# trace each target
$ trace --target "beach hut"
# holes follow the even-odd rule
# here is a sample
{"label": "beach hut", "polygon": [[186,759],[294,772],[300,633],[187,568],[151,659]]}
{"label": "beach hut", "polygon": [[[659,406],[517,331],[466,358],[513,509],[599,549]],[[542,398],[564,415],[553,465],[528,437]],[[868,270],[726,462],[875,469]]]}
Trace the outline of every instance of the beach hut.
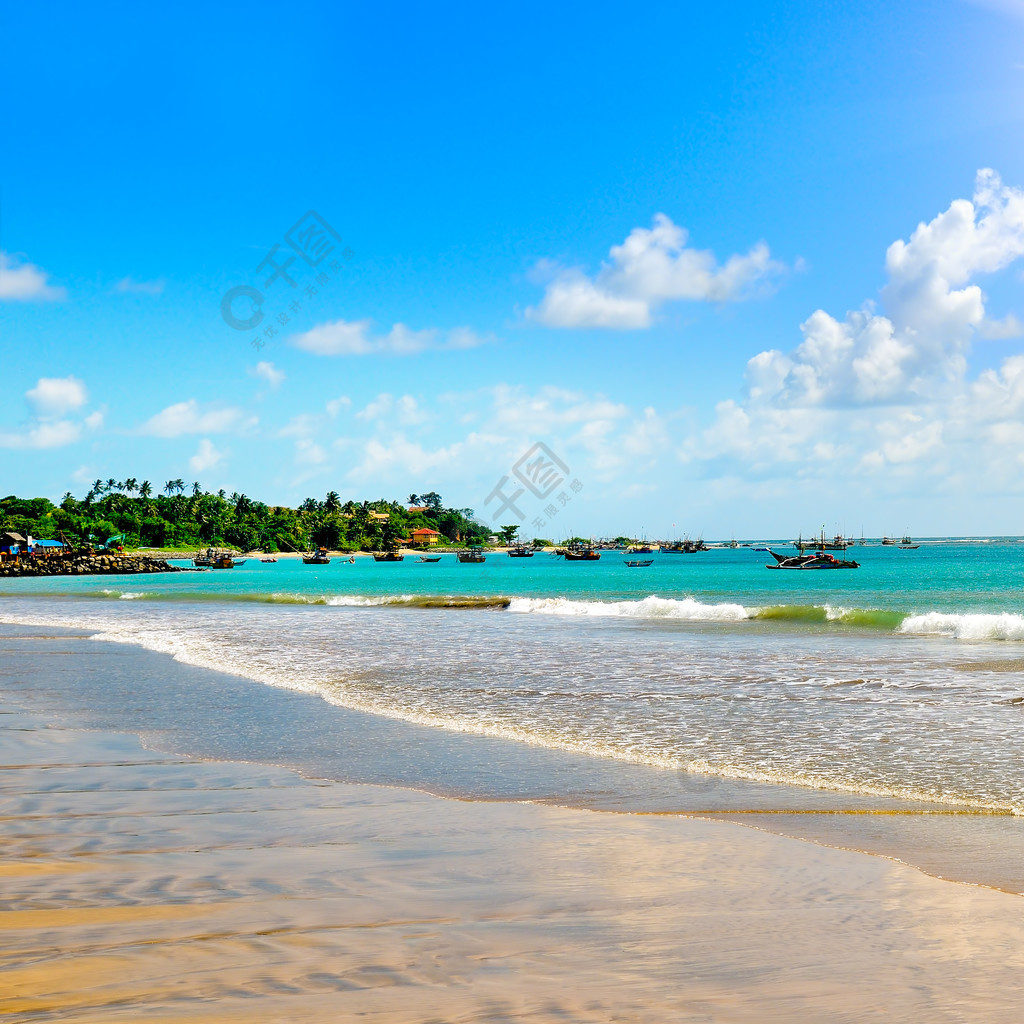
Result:
{"label": "beach hut", "polygon": [[24,536],[16,532],[11,531],[0,534],[0,559],[8,560],[20,558],[21,553],[27,551],[28,542]]}

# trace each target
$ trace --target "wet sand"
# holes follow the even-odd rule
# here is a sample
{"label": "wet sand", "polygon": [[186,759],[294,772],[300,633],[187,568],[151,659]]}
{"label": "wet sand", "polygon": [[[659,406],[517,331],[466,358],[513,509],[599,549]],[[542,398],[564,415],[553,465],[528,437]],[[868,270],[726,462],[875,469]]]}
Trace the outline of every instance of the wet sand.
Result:
{"label": "wet sand", "polygon": [[1019,1020],[1024,932],[1019,896],[946,882],[884,859],[819,846],[722,822],[615,814],[524,804],[451,801],[401,789],[306,780],[288,769],[175,757],[148,750],[131,734],[76,729],[7,703],[0,707],[0,832],[5,856],[0,864],[0,1012],[13,1021],[475,1021],[1002,1021]]}

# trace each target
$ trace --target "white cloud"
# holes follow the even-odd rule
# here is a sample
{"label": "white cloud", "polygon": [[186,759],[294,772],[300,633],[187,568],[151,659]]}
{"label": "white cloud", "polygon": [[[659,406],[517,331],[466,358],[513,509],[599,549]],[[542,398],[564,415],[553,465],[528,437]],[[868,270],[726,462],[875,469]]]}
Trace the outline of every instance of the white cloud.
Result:
{"label": "white cloud", "polygon": [[352,404],[351,398],[345,396],[339,396],[339,397],[328,401],[325,407],[328,415],[334,418],[344,409],[350,408]]}
{"label": "white cloud", "polygon": [[984,339],[993,340],[1006,340],[1024,337],[1024,325],[1017,316],[1012,313],[1001,319],[985,319],[978,325],[978,335]]}
{"label": "white cloud", "polygon": [[413,330],[398,322],[386,334],[373,336],[370,332],[371,320],[352,321],[338,320],[318,325],[309,331],[292,337],[289,343],[298,348],[320,356],[347,356],[376,354],[393,355],[411,355],[430,350],[465,349],[483,344],[487,341],[465,326],[446,332],[435,329]]}
{"label": "white cloud", "polygon": [[23,430],[0,432],[0,448],[15,449],[47,449],[61,447],[78,442],[84,429],[97,430],[103,423],[103,412],[99,410],[92,412],[79,423],[67,418],[88,402],[87,390],[83,382],[72,376],[64,378],[40,378],[35,387],[25,392],[25,397],[35,413]]}
{"label": "white cloud", "polygon": [[114,294],[141,294],[153,296],[159,296],[164,290],[167,282],[162,278],[150,281],[135,281],[131,276],[127,276],[116,283],[113,289]]}
{"label": "white cloud", "polygon": [[733,255],[721,266],[712,252],[687,247],[687,231],[673,223],[665,214],[656,214],[651,228],[635,228],[621,246],[612,246],[609,259],[592,280],[578,268],[560,269],[549,283],[540,305],[526,309],[527,317],[551,327],[628,329],[650,327],[653,313],[666,302],[680,301],[731,302],[751,297],[757,285],[764,285],[786,269],[782,264],[772,260],[767,245],[758,242],[746,255]]}
{"label": "white cloud", "polygon": [[46,449],[66,446],[79,440],[82,432],[81,425],[67,420],[56,420],[39,423],[22,433],[0,432],[0,448],[19,449]]}
{"label": "white cloud", "polygon": [[0,301],[47,301],[63,299],[66,295],[65,289],[49,284],[47,272],[31,263],[19,261],[7,253],[0,251]]}
{"label": "white cloud", "polygon": [[195,399],[168,406],[145,422],[140,429],[140,433],[169,438],[198,433],[222,433],[230,431],[239,431],[250,428],[258,422],[256,417],[249,416],[236,406],[203,410]]}
{"label": "white cloud", "polygon": [[[879,312],[870,303],[840,320],[819,309],[802,324],[803,341],[793,352],[763,351],[747,362],[747,400],[719,402],[712,426],[683,442],[683,460],[732,460],[744,463],[748,472],[828,474],[830,465],[842,465],[844,474],[924,474],[949,483],[955,465],[961,481],[974,477],[987,487],[1018,464],[1024,416],[1024,356],[1009,357],[997,370],[986,370],[971,382],[967,373],[970,348],[977,337],[1018,337],[1022,325],[1012,313],[998,321],[986,317],[985,298],[976,278],[1002,270],[1024,255],[1024,191],[1004,186],[996,173],[986,169],[978,173],[973,200],[955,200],[949,208],[889,247]],[[826,464],[814,452],[827,453]]]}
{"label": "white cloud", "polygon": [[273,388],[277,388],[286,378],[286,374],[282,371],[275,367],[273,363],[268,361],[260,361],[256,366],[247,370],[251,375],[263,380]]}
{"label": "white cloud", "polygon": [[423,422],[426,417],[416,400],[411,395],[404,395],[397,399],[389,393],[382,393],[361,410],[355,414],[355,418],[368,423],[380,420],[386,420],[390,423],[398,423],[404,425],[415,425]]}
{"label": "white cloud", "polygon": [[226,451],[218,450],[209,439],[204,438],[200,440],[196,453],[189,459],[189,467],[196,473],[202,473],[219,465],[227,455]]}
{"label": "white cloud", "polygon": [[40,378],[35,387],[26,392],[26,397],[38,416],[45,417],[60,417],[85,405],[88,399],[88,392],[83,382],[74,376],[63,378]]}
{"label": "white cloud", "polygon": [[301,438],[294,443],[296,452],[295,459],[297,463],[305,465],[319,465],[327,461],[327,456],[322,447],[308,438]]}

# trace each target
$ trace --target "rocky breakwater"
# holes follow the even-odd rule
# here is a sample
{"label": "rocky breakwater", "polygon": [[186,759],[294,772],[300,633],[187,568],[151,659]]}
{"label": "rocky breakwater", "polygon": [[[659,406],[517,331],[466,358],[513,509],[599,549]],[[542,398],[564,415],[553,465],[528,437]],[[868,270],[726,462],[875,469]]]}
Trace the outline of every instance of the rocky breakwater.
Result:
{"label": "rocky breakwater", "polygon": [[76,555],[0,562],[0,578],[75,575],[109,575],[165,573],[183,571],[180,567],[170,565],[164,559],[134,554],[82,554]]}

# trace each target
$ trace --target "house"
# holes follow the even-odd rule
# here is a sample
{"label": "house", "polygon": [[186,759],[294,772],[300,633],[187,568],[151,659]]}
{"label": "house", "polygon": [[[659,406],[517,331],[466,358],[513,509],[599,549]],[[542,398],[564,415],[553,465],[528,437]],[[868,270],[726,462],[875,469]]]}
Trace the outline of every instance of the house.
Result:
{"label": "house", "polygon": [[381,522],[386,521],[390,518],[390,514],[385,512],[370,511],[369,518],[373,521]]}
{"label": "house", "polygon": [[65,546],[63,542],[54,540],[42,540],[36,539],[32,545],[33,557],[40,557],[61,556],[64,552]]}
{"label": "house", "polygon": [[7,559],[14,559],[18,558],[20,554],[27,551],[27,539],[19,533],[13,532],[6,532],[0,535],[0,557]]}
{"label": "house", "polygon": [[411,543],[413,547],[424,547],[436,545],[439,541],[441,536],[438,531],[427,528],[420,528],[411,531]]}
{"label": "house", "polygon": [[408,513],[412,514],[419,513],[426,513],[430,511],[430,506],[415,505],[411,505],[408,509]]}

